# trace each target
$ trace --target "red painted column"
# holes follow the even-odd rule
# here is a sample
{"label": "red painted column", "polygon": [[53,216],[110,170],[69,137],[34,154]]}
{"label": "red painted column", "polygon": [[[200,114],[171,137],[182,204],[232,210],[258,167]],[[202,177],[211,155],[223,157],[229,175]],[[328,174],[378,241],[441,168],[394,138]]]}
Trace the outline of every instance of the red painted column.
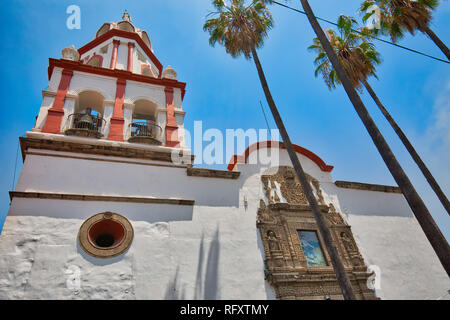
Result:
{"label": "red painted column", "polygon": [[73,70],[63,69],[60,82],[53,105],[48,111],[47,119],[41,132],[59,134],[61,130],[61,122],[64,115],[64,111],[63,111],[65,100],[66,95],[68,91],[71,79],[73,75]]}
{"label": "red painted column", "polygon": [[118,48],[120,44],[120,40],[113,40],[113,49],[111,57],[110,67],[111,69],[115,69],[116,67],[118,52]]}
{"label": "red painted column", "polygon": [[123,141],[123,128],[124,124],[123,111],[124,98],[125,94],[126,80],[124,79],[118,79],[116,87],[116,94],[113,115],[110,121],[110,129],[109,133],[108,140]]}
{"label": "red painted column", "polygon": [[175,147],[179,145],[178,134],[178,126],[175,119],[174,104],[174,89],[170,87],[165,87],[166,105],[166,117],[167,119],[165,131],[166,139],[166,146],[171,147]]}
{"label": "red painted column", "polygon": [[134,42],[128,42],[128,54],[127,67],[127,71],[132,72],[133,68],[133,57],[134,49],[135,45]]}

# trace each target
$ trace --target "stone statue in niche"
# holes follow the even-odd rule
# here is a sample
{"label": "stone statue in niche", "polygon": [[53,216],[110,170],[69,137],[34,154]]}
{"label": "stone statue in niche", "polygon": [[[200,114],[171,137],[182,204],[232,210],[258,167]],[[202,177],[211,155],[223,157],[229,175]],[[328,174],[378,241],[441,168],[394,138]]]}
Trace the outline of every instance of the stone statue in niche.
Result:
{"label": "stone statue in niche", "polygon": [[270,230],[267,233],[267,237],[270,251],[276,251],[280,250],[279,242],[274,231]]}

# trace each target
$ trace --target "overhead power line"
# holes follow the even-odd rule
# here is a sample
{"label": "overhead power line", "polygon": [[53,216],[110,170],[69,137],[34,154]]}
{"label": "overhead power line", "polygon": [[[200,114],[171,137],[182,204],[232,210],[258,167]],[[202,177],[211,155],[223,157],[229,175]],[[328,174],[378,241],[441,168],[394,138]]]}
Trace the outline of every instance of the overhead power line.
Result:
{"label": "overhead power line", "polygon": [[[414,49],[409,48],[401,45],[399,45],[390,41],[379,38],[375,36],[371,35],[364,34],[366,36],[368,36],[372,38],[381,42],[386,43],[399,48],[418,54],[422,55],[435,60],[446,63],[446,64],[450,64],[450,62],[430,55],[419,51]],[[307,13],[303,11],[275,1],[272,1],[273,3],[278,5],[284,7],[301,14],[308,15]],[[339,27],[343,27],[341,26],[340,26],[336,23],[316,16],[315,18],[319,20],[333,25]],[[349,28],[350,30],[359,34],[362,34],[360,31]]]}
{"label": "overhead power line", "polygon": [[264,116],[266,123],[269,135],[270,135],[270,140],[271,138],[271,133],[269,124],[267,119],[266,114],[264,110],[263,104],[262,104],[261,100],[259,101],[261,106],[262,112]]}

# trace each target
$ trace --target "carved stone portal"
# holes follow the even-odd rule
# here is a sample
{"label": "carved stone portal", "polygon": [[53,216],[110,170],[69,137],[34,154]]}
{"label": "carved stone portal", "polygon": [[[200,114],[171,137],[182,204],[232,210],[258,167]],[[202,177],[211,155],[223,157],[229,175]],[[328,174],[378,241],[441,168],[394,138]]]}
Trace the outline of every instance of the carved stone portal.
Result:
{"label": "carved stone portal", "polygon": [[[266,278],[274,288],[278,299],[343,299],[342,294],[333,269],[330,258],[324,246],[314,217],[292,167],[281,167],[274,175],[263,175],[261,179],[264,187],[266,201],[261,199],[257,224],[264,245],[266,274]],[[370,275],[353,237],[351,229],[336,210],[332,204],[326,206],[319,182],[313,178],[308,176],[309,181],[313,188],[321,210],[327,218],[329,227],[351,281],[353,288],[358,299],[376,299],[374,292],[367,287],[367,280]],[[315,249],[321,251],[322,264],[314,266],[308,265],[308,258],[303,250],[298,231],[305,231],[317,236],[320,247]]]}

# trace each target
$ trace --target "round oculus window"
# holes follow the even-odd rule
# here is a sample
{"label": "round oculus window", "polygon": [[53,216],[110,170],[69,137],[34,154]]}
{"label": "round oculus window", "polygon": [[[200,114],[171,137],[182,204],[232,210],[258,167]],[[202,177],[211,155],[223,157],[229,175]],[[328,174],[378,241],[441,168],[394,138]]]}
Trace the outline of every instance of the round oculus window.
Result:
{"label": "round oculus window", "polygon": [[93,216],[84,222],[80,228],[78,236],[81,247],[89,254],[95,257],[104,258],[113,257],[119,255],[129,248],[133,239],[134,233],[131,223],[124,217],[118,214],[108,212],[104,212]]}

